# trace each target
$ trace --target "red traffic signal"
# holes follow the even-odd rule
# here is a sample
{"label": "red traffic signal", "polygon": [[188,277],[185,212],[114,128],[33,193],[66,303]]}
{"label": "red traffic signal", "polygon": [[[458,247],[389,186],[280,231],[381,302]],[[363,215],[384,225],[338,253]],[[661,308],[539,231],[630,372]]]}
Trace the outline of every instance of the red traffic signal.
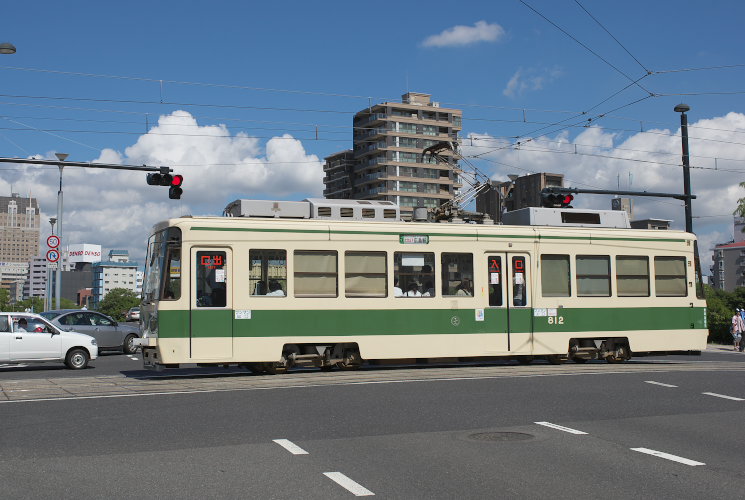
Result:
{"label": "red traffic signal", "polygon": [[169,189],[169,199],[180,199],[181,195],[182,195],[183,191],[181,187],[183,183],[183,175],[174,175],[171,180],[171,185]]}

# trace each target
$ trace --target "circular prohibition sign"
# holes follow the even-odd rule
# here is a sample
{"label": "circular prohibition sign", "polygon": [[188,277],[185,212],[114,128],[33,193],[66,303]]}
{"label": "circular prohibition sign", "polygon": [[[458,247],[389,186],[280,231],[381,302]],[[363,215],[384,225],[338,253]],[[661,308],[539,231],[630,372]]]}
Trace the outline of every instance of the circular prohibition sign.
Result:
{"label": "circular prohibition sign", "polygon": [[57,262],[59,259],[60,255],[58,250],[54,249],[50,249],[46,254],[46,257],[49,262]]}
{"label": "circular prohibition sign", "polygon": [[47,238],[47,243],[50,248],[56,248],[60,245],[60,241],[59,237],[55,235],[52,235]]}

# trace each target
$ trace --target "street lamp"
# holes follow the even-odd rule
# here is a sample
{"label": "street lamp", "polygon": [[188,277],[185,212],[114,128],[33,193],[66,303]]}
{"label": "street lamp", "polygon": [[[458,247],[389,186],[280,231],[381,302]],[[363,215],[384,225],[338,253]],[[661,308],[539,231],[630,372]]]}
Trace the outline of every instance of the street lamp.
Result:
{"label": "street lamp", "polygon": [[57,235],[60,241],[60,245],[59,258],[56,270],[55,291],[56,309],[61,309],[61,281],[62,253],[62,224],[63,204],[62,175],[64,166],[63,163],[69,155],[65,153],[55,153],[55,155],[60,162],[59,166],[60,178],[57,208]]}
{"label": "street lamp", "polygon": [[16,48],[13,44],[5,42],[6,43],[0,43],[0,54],[13,54],[16,52]]}
{"label": "street lamp", "polygon": [[675,106],[674,111],[681,113],[682,158],[684,183],[685,207],[685,216],[686,232],[693,233],[692,222],[691,195],[690,168],[689,161],[688,128],[687,117],[686,112],[690,110],[690,106],[682,103]]}

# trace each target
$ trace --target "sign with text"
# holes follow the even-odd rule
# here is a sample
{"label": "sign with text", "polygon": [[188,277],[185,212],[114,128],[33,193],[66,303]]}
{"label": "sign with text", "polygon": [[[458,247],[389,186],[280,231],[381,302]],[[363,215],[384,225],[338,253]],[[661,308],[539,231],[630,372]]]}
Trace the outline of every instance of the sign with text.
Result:
{"label": "sign with text", "polygon": [[68,250],[68,259],[70,263],[86,262],[93,263],[102,261],[102,254],[101,245],[87,244],[76,244],[74,245],[69,245]]}

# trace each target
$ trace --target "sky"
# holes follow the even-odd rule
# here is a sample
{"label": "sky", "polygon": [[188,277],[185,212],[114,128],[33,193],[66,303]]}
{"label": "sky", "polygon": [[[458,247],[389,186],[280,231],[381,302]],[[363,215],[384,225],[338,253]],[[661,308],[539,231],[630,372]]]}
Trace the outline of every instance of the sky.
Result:
{"label": "sky", "polygon": [[[54,159],[57,152],[69,154],[68,160],[171,167],[185,178],[182,200],[168,200],[168,188],[146,185],[144,173],[71,167],[64,169],[64,242],[102,244],[104,251],[127,248],[133,258],[143,261],[149,229],[158,221],[179,215],[220,215],[227,203],[239,198],[299,200],[323,195],[323,157],[352,147],[352,115],[371,104],[399,100],[407,91],[428,93],[443,106],[463,109],[462,153],[470,164],[497,181],[536,172],[563,173],[568,187],[678,193],[683,191],[679,103],[688,103],[694,230],[701,242],[705,275],[711,262],[709,248],[733,238],[732,212],[745,192],[738,184],[745,180],[745,37],[740,25],[745,16],[745,4],[729,1],[669,1],[513,0],[453,3],[440,1],[316,2],[141,1],[115,2],[85,1],[44,1],[4,4],[0,18],[0,42],[13,42],[18,53],[0,56],[0,157]],[[57,167],[0,163],[0,194],[18,193],[39,199],[43,222],[56,215],[59,174]],[[633,217],[669,219],[675,229],[684,229],[684,210],[680,200],[635,197]],[[609,196],[577,194],[574,207],[609,209]],[[41,226],[44,238],[51,231],[47,222]]]}

